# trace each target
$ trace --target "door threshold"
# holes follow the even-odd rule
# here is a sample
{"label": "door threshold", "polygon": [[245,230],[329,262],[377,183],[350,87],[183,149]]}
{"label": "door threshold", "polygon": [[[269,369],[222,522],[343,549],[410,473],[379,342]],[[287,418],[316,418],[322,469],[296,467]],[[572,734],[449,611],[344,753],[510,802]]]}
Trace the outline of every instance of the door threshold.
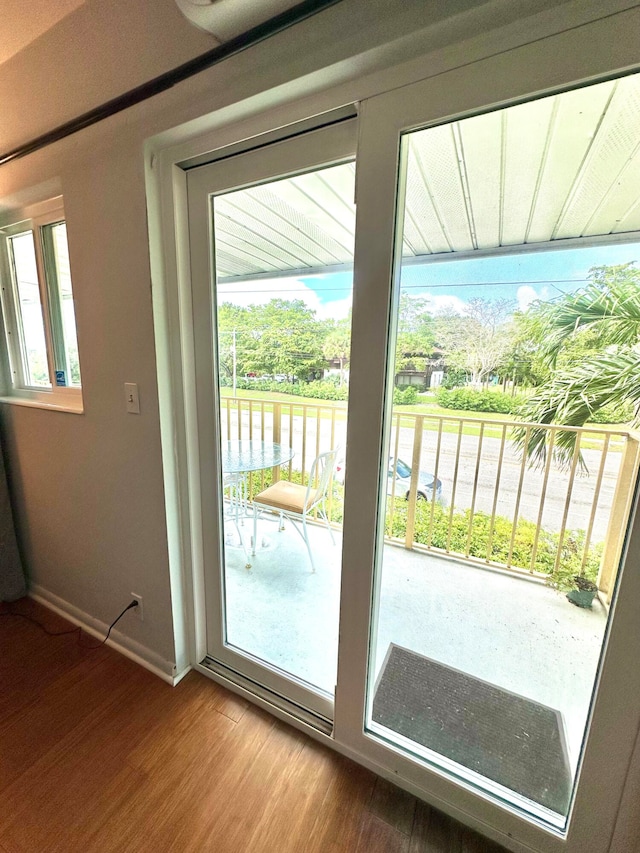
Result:
{"label": "door threshold", "polygon": [[232,690],[234,686],[239,688],[245,693],[251,694],[262,703],[265,703],[325,735],[332,736],[333,732],[333,721],[314,712],[267,688],[207,655],[201,662],[200,666],[228,684]]}

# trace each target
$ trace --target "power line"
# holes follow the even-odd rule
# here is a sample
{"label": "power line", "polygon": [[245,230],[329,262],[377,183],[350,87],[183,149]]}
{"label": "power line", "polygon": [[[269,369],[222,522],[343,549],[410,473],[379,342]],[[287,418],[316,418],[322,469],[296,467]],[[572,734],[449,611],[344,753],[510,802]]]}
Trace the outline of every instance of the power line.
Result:
{"label": "power line", "polygon": [[[576,279],[557,279],[510,281],[478,282],[453,282],[437,284],[414,284],[401,286],[401,291],[412,289],[441,289],[477,287],[477,288],[506,286],[545,285],[555,286],[559,284],[567,285],[584,283],[590,280],[586,278],[578,278]],[[312,288],[308,287],[296,289],[289,289],[285,290],[278,288],[238,289],[238,285],[219,285],[218,291],[222,296],[231,295],[222,291],[225,286],[234,287],[233,295],[237,296],[255,293],[259,294],[276,293],[286,295],[297,293],[323,293],[338,292],[347,293],[353,290],[352,284],[340,287],[326,288]]]}

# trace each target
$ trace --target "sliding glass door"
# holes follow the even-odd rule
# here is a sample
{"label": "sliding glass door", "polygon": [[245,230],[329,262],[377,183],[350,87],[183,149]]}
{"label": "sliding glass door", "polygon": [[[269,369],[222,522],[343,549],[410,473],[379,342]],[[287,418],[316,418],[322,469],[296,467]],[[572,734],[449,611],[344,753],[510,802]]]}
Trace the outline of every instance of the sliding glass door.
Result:
{"label": "sliding glass door", "polygon": [[634,608],[640,585],[634,554],[640,552],[640,528],[632,523],[640,458],[634,366],[637,358],[640,273],[634,263],[640,241],[640,86],[635,75],[516,104],[522,93],[544,91],[544,68],[538,63],[498,57],[438,78],[360,102],[356,176],[355,119],[227,157],[188,173],[188,195],[195,400],[206,646],[200,665],[326,736],[342,750],[516,849],[605,851],[611,833],[637,726],[640,683],[633,653],[640,642]]}
{"label": "sliding glass door", "polygon": [[355,129],[351,121],[197,169],[188,177],[194,292],[202,322],[200,337],[204,365],[198,384],[201,441],[206,447],[201,472],[205,489],[207,543],[207,650],[213,662],[221,663],[278,696],[326,720],[332,719],[337,660],[341,559],[342,478],[347,421],[350,326],[354,228]]}
{"label": "sliding glass door", "polygon": [[[619,322],[640,299],[640,271],[633,265],[640,243],[589,241],[564,246],[611,191],[597,159],[585,167],[584,159],[593,148],[606,149],[623,116],[640,130],[640,112],[629,116],[629,99],[640,101],[640,79],[628,78],[402,135],[400,155],[401,192],[397,206],[396,280],[389,380],[397,402],[385,422],[387,493],[381,518],[387,544],[379,556],[369,663],[367,731],[443,767],[541,819],[564,827],[580,757],[617,568],[610,558],[619,553],[624,530],[619,514],[628,495],[616,494],[619,482],[638,473],[638,442],[626,421],[631,419],[631,383],[625,395],[611,361],[623,372],[628,343],[611,349]],[[598,214],[604,234],[616,230],[626,197]],[[633,158],[637,140],[630,132],[627,149],[619,159]],[[564,181],[560,184],[553,165],[562,161]],[[588,142],[576,116],[592,128]],[[600,371],[590,395],[588,377]],[[625,298],[627,307],[616,312],[616,300]]]}
{"label": "sliding glass door", "polygon": [[494,808],[538,849],[553,850],[568,836],[579,850],[590,832],[589,791],[598,788],[597,755],[613,747],[609,719],[617,697],[605,688],[605,676],[625,684],[610,644],[636,578],[620,570],[640,463],[632,376],[638,337],[636,309],[640,302],[638,141],[640,137],[640,77],[634,76],[442,123],[436,120],[441,100],[451,109],[451,94],[429,82],[367,102],[361,112],[351,386],[352,414],[347,457],[345,563],[361,566],[342,600],[350,615],[342,638],[335,731],[353,747],[431,791],[432,796],[488,816]]}

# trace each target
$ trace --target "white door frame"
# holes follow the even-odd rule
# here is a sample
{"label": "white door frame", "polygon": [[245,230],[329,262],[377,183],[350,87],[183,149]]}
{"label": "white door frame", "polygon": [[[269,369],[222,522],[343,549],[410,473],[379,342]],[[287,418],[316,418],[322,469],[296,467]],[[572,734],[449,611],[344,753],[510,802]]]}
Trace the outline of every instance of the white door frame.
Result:
{"label": "white door frame", "polygon": [[216,289],[211,285],[216,280],[214,255],[215,249],[211,200],[214,195],[349,161],[355,159],[357,138],[357,119],[352,119],[236,155],[189,171],[187,182],[190,238],[192,322],[195,353],[195,382],[200,453],[200,505],[202,514],[204,581],[208,654],[217,661],[283,697],[329,721],[333,719],[333,698],[312,690],[293,675],[289,679],[249,655],[240,653],[225,643],[225,590],[219,448],[222,439],[220,427],[220,404],[217,383]]}

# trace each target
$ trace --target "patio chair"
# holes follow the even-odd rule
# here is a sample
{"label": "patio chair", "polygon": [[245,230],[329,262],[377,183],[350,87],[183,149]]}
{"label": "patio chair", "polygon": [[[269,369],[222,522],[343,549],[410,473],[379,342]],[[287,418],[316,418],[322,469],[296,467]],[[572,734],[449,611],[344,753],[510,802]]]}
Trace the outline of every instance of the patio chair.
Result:
{"label": "patio chair", "polygon": [[[309,556],[312,572],[316,572],[307,529],[307,518],[316,510],[328,529],[333,544],[336,544],[326,512],[325,503],[327,494],[339,450],[335,449],[319,455],[314,461],[311,467],[308,485],[302,485],[280,480],[257,495],[253,500],[254,524],[251,553],[254,557],[256,552],[258,514],[267,511],[279,514],[279,531],[284,530],[284,517],[289,518],[294,523],[294,527],[304,540]],[[301,529],[294,522],[301,522]]]}
{"label": "patio chair", "polygon": [[[236,523],[243,523],[242,519],[246,511],[247,501],[247,485],[246,476],[242,473],[224,473],[222,483],[223,493],[229,504],[229,509],[226,515],[234,515]],[[226,493],[228,493],[228,498],[226,498]]]}
{"label": "patio chair", "polygon": [[[222,484],[224,500],[228,502],[228,506],[224,512],[224,520],[228,519],[232,521],[237,531],[240,546],[244,552],[246,559],[246,568],[250,570],[251,566],[248,552],[243,540],[240,525],[242,525],[246,509],[247,485],[245,476],[242,474],[223,474]],[[225,496],[228,492],[228,498]]]}

